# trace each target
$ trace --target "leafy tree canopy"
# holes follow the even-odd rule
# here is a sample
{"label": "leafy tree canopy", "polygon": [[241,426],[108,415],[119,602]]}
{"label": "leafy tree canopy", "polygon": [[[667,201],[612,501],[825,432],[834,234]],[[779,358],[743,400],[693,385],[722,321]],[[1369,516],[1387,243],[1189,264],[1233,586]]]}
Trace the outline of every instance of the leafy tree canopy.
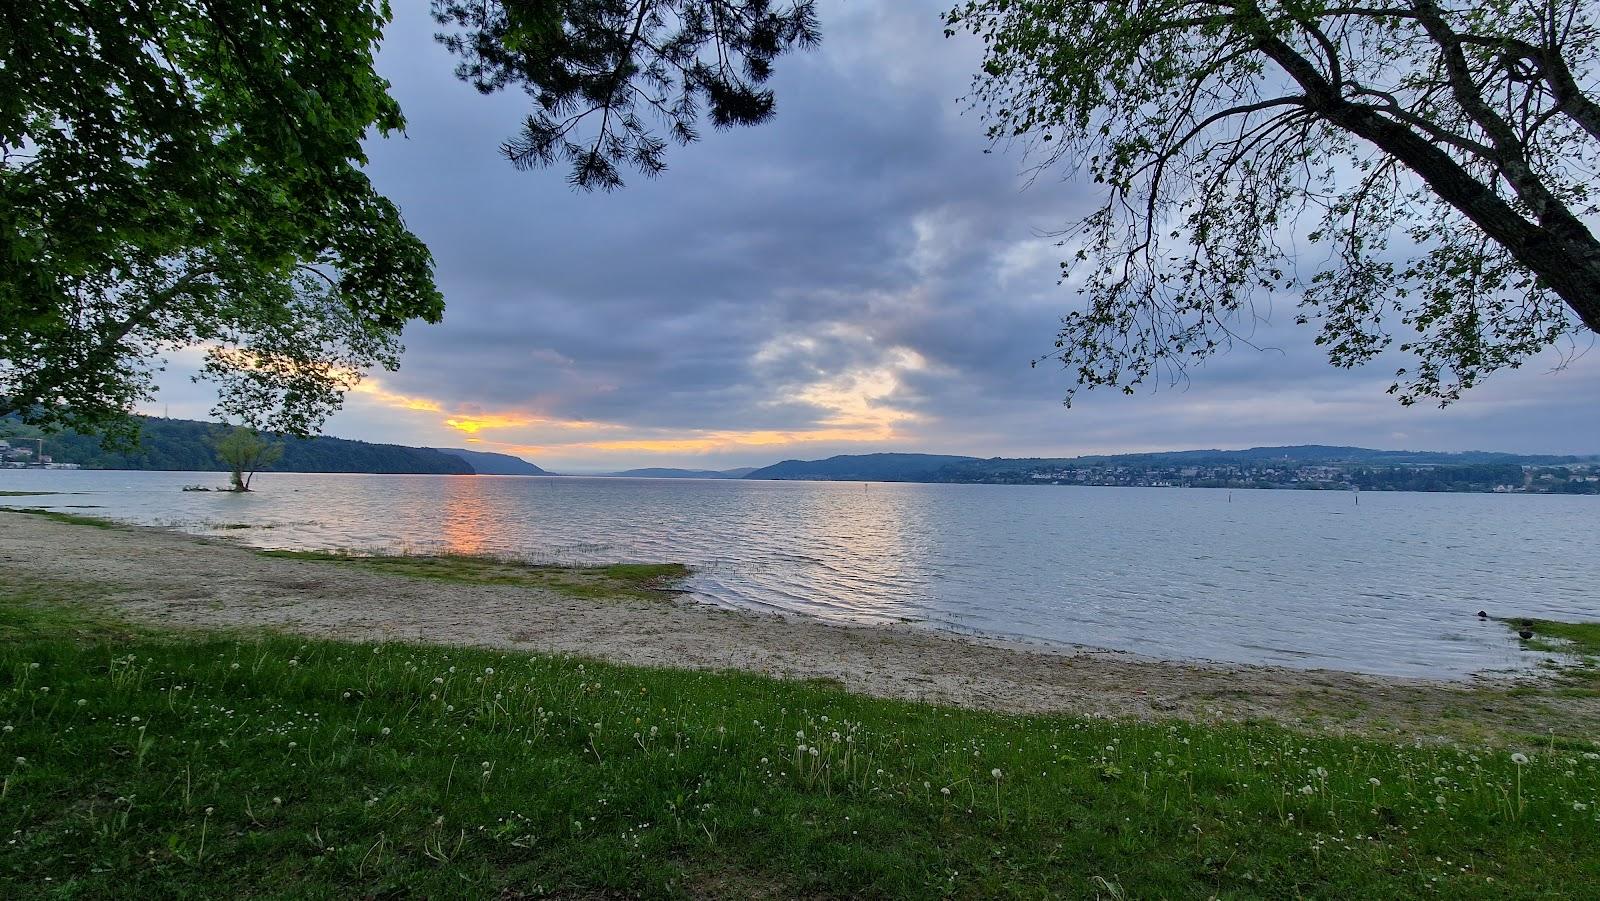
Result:
{"label": "leafy tree canopy", "polygon": [[1080,289],[1085,303],[1064,318],[1054,354],[1084,387],[1132,388],[1153,378],[1181,378],[1185,367],[1231,345],[1265,296],[1282,292],[1300,296],[1299,320],[1319,323],[1318,342],[1339,367],[1367,363],[1396,341],[1405,361],[1390,389],[1406,404],[1427,397],[1447,404],[1486,375],[1600,325],[1600,243],[1594,236],[1600,151],[1600,37],[1594,0],[975,0],[947,13],[948,33],[969,29],[988,45],[973,96],[994,141],[1026,143],[1041,169],[1059,164],[1085,171],[1104,188],[1104,204],[1064,233],[1064,279]]}
{"label": "leafy tree canopy", "polygon": [[[427,250],[361,172],[363,136],[401,129],[404,120],[372,60],[390,9],[382,0],[155,0],[137,4],[35,0],[0,5],[0,386],[0,414],[15,413],[41,425],[132,429],[127,410],[150,394],[164,354],[182,348],[204,348],[203,376],[219,383],[219,415],[292,434],[314,432],[368,367],[398,365],[400,331],[408,320],[439,321],[443,307]],[[763,87],[776,55],[817,40],[810,0],[776,8],[766,0],[433,0],[437,20],[463,30],[439,37],[463,59],[458,74],[486,92],[519,83],[537,99],[537,110],[505,152],[519,166],[570,160],[574,184],[585,188],[618,186],[623,165],[655,175],[664,167],[661,128],[677,142],[694,141],[702,107],[718,128],[760,122],[774,112],[773,94]]]}
{"label": "leafy tree canopy", "polygon": [[373,364],[396,365],[401,327],[413,317],[437,322],[443,310],[428,251],[361,171],[363,135],[401,128],[401,113],[373,68],[373,53],[389,15],[387,5],[366,0],[156,0],[136,4],[33,0],[0,7],[0,366],[0,412],[16,411],[36,421],[91,426],[126,423],[125,411],[149,394],[162,353],[184,347],[206,348],[205,375],[220,382],[219,413],[297,434],[316,428],[362,371]]}
{"label": "leafy tree canopy", "polygon": [[610,190],[621,185],[624,167],[650,175],[661,173],[668,140],[684,145],[696,140],[702,111],[717,128],[759,124],[774,115],[774,94],[766,88],[775,58],[793,48],[814,46],[819,38],[812,0],[776,4],[768,0],[431,0],[435,18],[447,31],[438,38],[461,59],[456,74],[486,94],[519,84],[534,100],[534,111],[526,118],[519,135],[502,145],[504,156],[521,169],[567,162],[575,187]]}

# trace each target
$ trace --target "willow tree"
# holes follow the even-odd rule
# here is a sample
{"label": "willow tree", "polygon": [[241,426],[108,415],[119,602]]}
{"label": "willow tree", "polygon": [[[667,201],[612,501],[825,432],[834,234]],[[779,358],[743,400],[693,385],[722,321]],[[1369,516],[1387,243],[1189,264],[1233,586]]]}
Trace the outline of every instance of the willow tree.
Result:
{"label": "willow tree", "polygon": [[284,449],[281,443],[269,441],[253,429],[241,426],[234,428],[214,441],[214,449],[218,457],[229,469],[231,490],[237,492],[250,492],[254,475],[259,471],[272,465],[282,458]]}
{"label": "willow tree", "polygon": [[1229,346],[1261,304],[1276,296],[1298,297],[1298,321],[1314,323],[1331,362],[1345,368],[1369,362],[1392,345],[1403,357],[1390,391],[1407,404],[1427,397],[1445,405],[1496,369],[1515,368],[1543,349],[1600,330],[1600,242],[1595,238],[1600,131],[1595,0],[977,0],[946,14],[947,30],[969,29],[987,44],[987,56],[972,95],[994,140],[1024,142],[1041,168],[1060,165],[1086,172],[1103,190],[1098,208],[1061,233],[1070,253],[1062,276],[1082,294],[1083,304],[1065,315],[1054,353],[1081,386],[1123,389],[1171,376]]}

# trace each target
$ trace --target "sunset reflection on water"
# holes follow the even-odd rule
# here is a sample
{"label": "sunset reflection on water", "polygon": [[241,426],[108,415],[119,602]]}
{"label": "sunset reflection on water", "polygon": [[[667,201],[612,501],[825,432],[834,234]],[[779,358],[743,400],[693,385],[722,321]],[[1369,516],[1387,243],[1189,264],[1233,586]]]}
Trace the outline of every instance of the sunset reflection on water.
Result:
{"label": "sunset reflection on water", "polygon": [[485,495],[485,482],[474,476],[459,476],[444,479],[443,503],[440,509],[440,533],[444,552],[458,555],[481,556],[491,552],[490,539],[494,518]]}
{"label": "sunset reflection on water", "polygon": [[1403,675],[1445,676],[1524,664],[1509,631],[1471,616],[1479,609],[1562,621],[1600,619],[1600,557],[1567,553],[1568,538],[1593,526],[1593,498],[1364,492],[1358,509],[1343,492],[1222,492],[1202,490],[474,476],[380,476],[265,473],[251,495],[179,491],[193,473],[0,470],[0,488],[82,493],[7,500],[213,534],[217,523],[252,524],[227,535],[265,547],[491,555],[544,563],[680,562],[695,569],[687,586],[698,600],[723,606],[857,623],[893,623],[1134,651],[1151,656],[1340,668]]}

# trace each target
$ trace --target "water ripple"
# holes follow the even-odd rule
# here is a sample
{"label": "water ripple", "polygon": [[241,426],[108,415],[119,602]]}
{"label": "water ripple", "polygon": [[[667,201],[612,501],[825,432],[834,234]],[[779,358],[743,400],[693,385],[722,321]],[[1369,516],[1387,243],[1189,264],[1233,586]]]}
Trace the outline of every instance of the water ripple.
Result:
{"label": "water ripple", "polygon": [[[493,554],[541,562],[682,561],[697,568],[688,586],[698,600],[722,606],[854,622],[914,622],[951,631],[1135,651],[1146,655],[1446,677],[1528,664],[1503,626],[1477,621],[1475,611],[1569,619],[1600,619],[1600,563],[1571,540],[1593,531],[1600,505],[1596,498],[1365,493],[1357,510],[1341,492],[1236,491],[1231,505],[1223,491],[877,484],[864,493],[857,484],[539,478],[266,474],[252,496],[178,491],[215,474],[0,471],[0,488],[85,492],[69,499],[99,505],[104,516],[232,537],[264,547]],[[9,499],[49,508],[60,497]]]}

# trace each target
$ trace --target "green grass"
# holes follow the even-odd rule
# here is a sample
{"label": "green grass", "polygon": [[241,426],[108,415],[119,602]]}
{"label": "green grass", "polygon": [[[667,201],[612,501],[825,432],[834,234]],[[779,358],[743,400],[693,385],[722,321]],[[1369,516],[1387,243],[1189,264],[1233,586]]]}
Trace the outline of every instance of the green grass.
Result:
{"label": "green grass", "polygon": [[391,574],[469,584],[517,585],[554,590],[571,596],[598,599],[617,596],[652,599],[670,596],[673,584],[687,577],[689,568],[681,564],[616,564],[604,566],[563,566],[526,563],[489,557],[462,555],[363,555],[337,552],[273,550],[260,552],[268,556],[360,566]]}
{"label": "green grass", "polygon": [[119,528],[118,524],[110,520],[102,518],[49,510],[0,506],[0,512],[19,513],[40,516],[60,523],[86,526],[105,529]]}
{"label": "green grass", "polygon": [[44,496],[58,494],[58,492],[48,491],[28,491],[0,490],[0,497]]}
{"label": "green grass", "polygon": [[1552,676],[1555,696],[1568,699],[1600,699],[1600,622],[1570,622],[1525,618],[1504,618],[1499,620],[1514,631],[1532,631],[1532,637],[1521,640],[1521,646],[1529,650],[1555,655],[1546,665]]}
{"label": "green grass", "polygon": [[1600,622],[1570,622],[1524,618],[1508,618],[1500,620],[1513,630],[1529,630],[1534,633],[1533,638],[1523,640],[1532,649],[1581,657],[1600,657]]}
{"label": "green grass", "polygon": [[1404,744],[1305,734],[1265,725],[1145,724],[1050,716],[1009,716],[857,697],[827,686],[743,675],[629,668],[563,658],[400,644],[364,644],[132,628],[97,608],[92,587],[22,582],[7,575],[0,604],[0,897],[653,897],[1395,897],[1551,897],[1600,883],[1600,755],[1590,739],[1560,736],[1520,749]]}

